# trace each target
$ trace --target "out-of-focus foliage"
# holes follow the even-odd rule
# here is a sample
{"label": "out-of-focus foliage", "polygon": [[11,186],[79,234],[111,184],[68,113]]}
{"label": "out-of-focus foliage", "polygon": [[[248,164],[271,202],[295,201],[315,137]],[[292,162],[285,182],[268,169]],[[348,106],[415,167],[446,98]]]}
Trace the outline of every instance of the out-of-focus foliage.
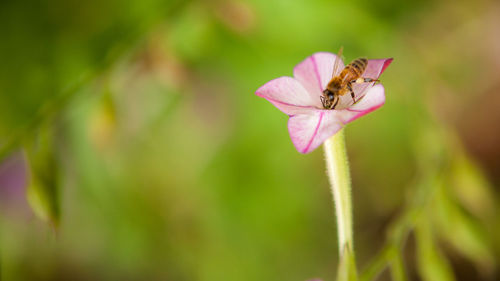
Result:
{"label": "out-of-focus foliage", "polygon": [[52,130],[43,125],[39,128],[40,132],[34,136],[33,143],[29,144],[26,148],[30,162],[30,177],[26,180],[30,183],[27,187],[27,199],[35,213],[43,220],[48,221],[57,226],[60,218],[59,195],[59,190],[58,173],[59,167],[56,158],[56,144],[54,139],[56,136]]}
{"label": "out-of-focus foliage", "polygon": [[[286,116],[253,93],[260,85],[275,77],[292,74],[293,66],[317,50],[335,52],[343,45],[346,61],[361,56],[372,58],[394,57],[394,61],[381,78],[386,89],[386,106],[348,126],[346,130],[353,182],[355,248],[361,280],[497,280],[499,276],[500,236],[499,211],[500,153],[498,75],[500,67],[500,6],[494,1],[330,1],[325,0],[171,1],[25,1],[0,1],[0,156],[3,163],[0,167],[0,279],[5,280],[259,280],[304,280],[316,277],[332,281],[336,275],[337,254],[334,215],[321,150],[303,156],[295,151],[287,133]],[[26,210],[28,200],[35,213]]]}

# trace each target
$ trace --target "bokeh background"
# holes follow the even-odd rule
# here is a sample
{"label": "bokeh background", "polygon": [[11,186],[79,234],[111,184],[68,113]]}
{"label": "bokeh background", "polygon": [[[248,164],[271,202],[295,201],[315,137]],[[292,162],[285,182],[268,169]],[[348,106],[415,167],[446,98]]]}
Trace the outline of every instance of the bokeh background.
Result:
{"label": "bokeh background", "polygon": [[335,219],[321,149],[303,156],[294,149],[286,128],[287,117],[253,92],[270,79],[292,74],[293,66],[316,51],[336,52],[343,45],[345,59],[394,57],[394,61],[382,76],[387,96],[386,106],[347,126],[346,131],[353,183],[355,246],[361,280],[499,280],[500,243],[499,198],[500,168],[500,35],[500,4],[496,1],[430,1],[222,0],[205,1],[145,0],[141,1],[95,0],[0,1],[0,251],[0,280],[108,280],[237,281],[335,279],[337,261]]}

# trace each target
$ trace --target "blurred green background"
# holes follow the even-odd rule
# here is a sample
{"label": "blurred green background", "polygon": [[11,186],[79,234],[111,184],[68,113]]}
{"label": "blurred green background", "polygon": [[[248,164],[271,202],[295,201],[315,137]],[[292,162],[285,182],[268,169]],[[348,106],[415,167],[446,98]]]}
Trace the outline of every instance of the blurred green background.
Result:
{"label": "blurred green background", "polygon": [[287,116],[253,93],[257,88],[273,78],[292,74],[292,67],[316,51],[336,52],[343,45],[346,61],[362,56],[373,58],[394,57],[394,61],[382,76],[387,102],[381,109],[347,126],[346,130],[353,182],[355,248],[362,280],[498,280],[500,248],[499,196],[500,170],[500,81],[497,76],[500,69],[500,4],[496,1],[434,1],[356,0],[347,2],[319,0],[177,1],[162,0],[0,1],[0,159],[0,280],[236,280],[240,281],[334,279],[337,261],[335,218],[321,150],[303,156],[293,148],[286,126]]}

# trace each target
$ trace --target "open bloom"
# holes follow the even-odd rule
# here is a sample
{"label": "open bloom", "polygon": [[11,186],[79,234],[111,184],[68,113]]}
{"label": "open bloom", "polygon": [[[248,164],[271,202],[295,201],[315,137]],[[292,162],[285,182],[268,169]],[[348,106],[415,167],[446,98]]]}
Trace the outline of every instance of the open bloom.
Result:
{"label": "open bloom", "polygon": [[[308,57],[294,68],[294,77],[281,77],[270,81],[256,91],[257,95],[266,99],[283,112],[289,115],[288,128],[292,141],[297,150],[302,153],[308,153],[312,151],[337,132],[346,124],[382,106],[385,101],[384,87],[380,84],[374,85],[374,82],[358,83],[353,83],[352,86],[356,102],[354,103],[350,94],[341,96],[337,106],[333,109],[324,109],[321,100],[322,93],[333,76],[340,74],[344,67],[342,60],[332,53],[320,52]],[[377,79],[385,69],[392,62],[392,58],[369,60],[366,69],[362,75],[363,78]],[[337,73],[333,73],[335,61],[339,59]]]}

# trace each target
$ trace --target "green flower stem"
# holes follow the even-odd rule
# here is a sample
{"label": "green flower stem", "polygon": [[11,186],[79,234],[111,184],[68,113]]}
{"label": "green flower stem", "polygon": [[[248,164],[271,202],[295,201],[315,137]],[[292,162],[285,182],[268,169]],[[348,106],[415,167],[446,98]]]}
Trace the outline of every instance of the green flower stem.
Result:
{"label": "green flower stem", "polygon": [[352,217],[351,188],[351,183],[346,149],[345,144],[345,139],[343,130],[341,130],[324,143],[325,154],[328,174],[330,182],[335,206],[335,210],[337,221],[338,245],[340,260],[337,280],[356,280],[357,278],[353,244]]}

